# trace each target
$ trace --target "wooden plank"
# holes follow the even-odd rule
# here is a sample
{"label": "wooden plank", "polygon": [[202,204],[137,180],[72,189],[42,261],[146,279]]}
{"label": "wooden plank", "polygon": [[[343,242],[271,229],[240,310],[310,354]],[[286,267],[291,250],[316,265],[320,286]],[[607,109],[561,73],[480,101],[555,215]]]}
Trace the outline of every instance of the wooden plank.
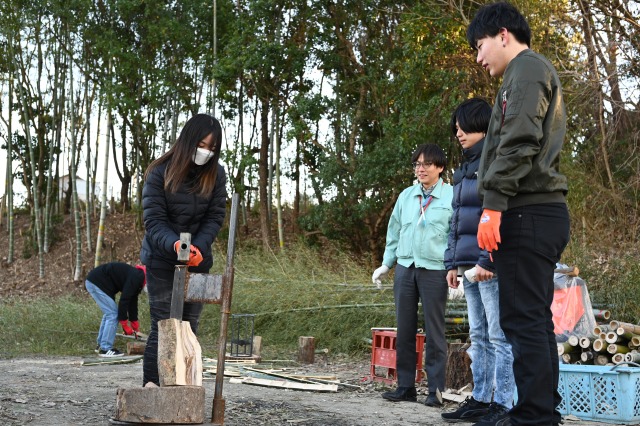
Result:
{"label": "wooden plank", "polygon": [[204,420],[205,398],[205,389],[201,386],[171,386],[169,387],[145,387],[126,389],[121,388],[117,390],[117,399],[114,420],[136,423],[177,424],[202,424]]}
{"label": "wooden plank", "polygon": [[144,357],[140,355],[135,356],[126,356],[111,358],[104,358],[100,357],[92,358],[86,358],[81,361],[80,365],[85,366],[99,365],[118,364],[124,364],[136,362]]}
{"label": "wooden plank", "polygon": [[273,387],[296,390],[303,390],[323,392],[337,392],[338,388],[338,385],[333,385],[313,383],[302,383],[288,380],[270,379],[262,379],[250,377],[246,377],[241,379],[235,378],[231,378],[228,382],[233,383],[249,384],[269,387]]}
{"label": "wooden plank", "polygon": [[218,275],[201,273],[188,273],[185,282],[185,293],[184,300],[188,302],[196,302],[212,304],[220,304],[222,299],[222,294],[223,280],[222,275]]}

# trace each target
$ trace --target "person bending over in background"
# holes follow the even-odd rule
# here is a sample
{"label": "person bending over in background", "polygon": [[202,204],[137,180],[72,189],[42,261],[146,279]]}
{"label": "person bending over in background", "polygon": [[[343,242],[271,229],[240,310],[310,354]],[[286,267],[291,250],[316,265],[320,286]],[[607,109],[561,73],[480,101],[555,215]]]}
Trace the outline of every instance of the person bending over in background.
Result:
{"label": "person bending over in background", "polygon": [[452,207],[452,187],[440,178],[446,165],[446,158],[442,149],[435,144],[423,144],[416,149],[411,159],[418,183],[403,190],[395,204],[387,229],[386,242],[382,265],[373,272],[372,281],[380,287],[383,278],[395,264],[394,292],[397,326],[396,349],[396,366],[398,385],[396,390],[383,393],[382,397],[391,401],[416,401],[416,334],[418,327],[418,303],[421,299],[425,325],[426,345],[425,369],[427,374],[429,394],[425,402],[427,406],[439,407],[443,404],[437,393],[444,391],[447,350],[445,335],[445,308],[448,291],[443,257],[447,244]]}
{"label": "person bending over in background", "polygon": [[528,23],[516,8],[507,3],[492,3],[480,8],[467,29],[467,41],[477,52],[477,61],[493,77],[502,77],[502,84],[498,91],[483,148],[478,174],[479,188],[483,209],[478,229],[479,247],[493,253],[494,266],[499,277],[500,324],[512,348],[518,401],[507,417],[496,421],[495,425],[555,425],[561,423],[561,416],[557,408],[562,399],[558,391],[559,365],[551,309],[554,292],[554,270],[569,239],[570,222],[566,203],[567,179],[559,172],[560,156],[566,129],[566,116],[560,80],[554,67],[545,57],[529,49],[531,33]]}
{"label": "person bending over in background", "polygon": [[[118,322],[122,325],[124,334],[129,335],[139,332],[138,309],[138,296],[146,284],[146,274],[145,267],[141,265],[132,266],[121,262],[112,262],[100,265],[89,272],[85,281],[85,287],[102,311],[103,315],[97,339],[96,351],[100,357],[116,357],[123,356],[122,352],[115,348],[114,344]],[[117,293],[121,293],[118,304],[116,304],[115,298]]]}
{"label": "person bending over in background", "polygon": [[483,99],[473,98],[462,102],[452,114],[450,128],[463,150],[463,162],[453,175],[454,190],[453,211],[447,249],[444,258],[449,288],[459,288],[457,276],[462,276],[462,284],[467,303],[471,345],[467,351],[472,361],[471,368],[473,379],[472,395],[465,400],[456,411],[441,414],[443,420],[451,422],[468,421],[481,425],[505,416],[513,404],[515,385],[513,374],[513,354],[499,323],[499,300],[498,277],[487,252],[479,248],[477,238],[478,223],[482,212],[482,204],[478,196],[477,173],[485,137],[491,115],[491,106]]}
{"label": "person bending over in background", "polygon": [[[168,319],[170,314],[173,280],[181,232],[191,233],[190,259],[187,263],[190,272],[208,273],[213,263],[211,247],[223,224],[226,212],[226,177],[224,169],[219,163],[222,139],[222,131],[218,120],[206,114],[198,114],[187,121],[175,143],[169,151],[151,163],[146,172],[142,195],[143,213],[145,232],[140,257],[147,269],[151,327],[143,358],[143,386],[152,383],[159,385],[158,364],[158,321]],[[189,321],[193,332],[197,334],[198,323],[204,304],[184,302],[182,320]]]}

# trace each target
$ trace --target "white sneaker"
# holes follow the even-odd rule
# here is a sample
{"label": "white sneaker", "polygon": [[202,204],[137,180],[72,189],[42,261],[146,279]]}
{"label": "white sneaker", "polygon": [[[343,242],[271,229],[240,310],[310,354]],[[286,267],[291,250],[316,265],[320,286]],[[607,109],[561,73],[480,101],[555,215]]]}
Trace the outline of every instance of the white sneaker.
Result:
{"label": "white sneaker", "polygon": [[111,350],[105,351],[101,349],[99,350],[98,355],[100,357],[110,358],[113,357],[122,357],[124,354],[117,349],[116,348],[112,348]]}

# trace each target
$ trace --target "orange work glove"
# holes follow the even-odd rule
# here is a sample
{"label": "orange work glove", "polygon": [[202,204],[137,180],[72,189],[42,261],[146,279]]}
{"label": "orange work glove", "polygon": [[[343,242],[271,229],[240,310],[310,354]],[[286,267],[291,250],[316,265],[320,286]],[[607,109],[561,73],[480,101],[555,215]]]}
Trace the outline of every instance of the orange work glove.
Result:
{"label": "orange work glove", "polygon": [[479,222],[477,237],[478,244],[480,248],[490,252],[498,250],[498,243],[501,243],[500,232],[501,212],[488,209],[484,209]]}
{"label": "orange work glove", "polygon": [[189,259],[187,263],[188,266],[197,266],[203,261],[203,257],[200,251],[196,246],[192,245],[190,247],[190,254]]}

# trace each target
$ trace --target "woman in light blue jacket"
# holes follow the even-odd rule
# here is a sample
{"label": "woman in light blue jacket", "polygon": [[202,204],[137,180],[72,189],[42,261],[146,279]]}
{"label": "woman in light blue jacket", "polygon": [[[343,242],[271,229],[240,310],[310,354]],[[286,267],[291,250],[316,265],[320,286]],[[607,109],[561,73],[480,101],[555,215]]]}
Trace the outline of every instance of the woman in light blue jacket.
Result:
{"label": "woman in light blue jacket", "polygon": [[418,183],[405,189],[397,200],[389,222],[382,265],[373,273],[372,281],[380,286],[383,278],[395,264],[394,293],[397,324],[396,351],[396,366],[398,385],[397,390],[383,393],[382,397],[391,401],[416,401],[416,331],[418,327],[418,301],[422,302],[425,326],[426,342],[425,368],[428,379],[429,394],[425,402],[427,406],[439,407],[443,404],[437,396],[437,391],[444,392],[447,349],[444,316],[448,289],[443,258],[447,245],[452,207],[453,188],[440,178],[446,165],[446,156],[439,146],[432,144],[418,146],[411,159],[413,168]]}

